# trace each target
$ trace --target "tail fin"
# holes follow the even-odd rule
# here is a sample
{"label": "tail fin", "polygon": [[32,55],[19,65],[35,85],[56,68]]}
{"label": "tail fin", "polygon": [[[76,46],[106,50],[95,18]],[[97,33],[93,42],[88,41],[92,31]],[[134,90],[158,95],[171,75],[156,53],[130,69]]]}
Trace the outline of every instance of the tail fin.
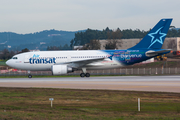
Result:
{"label": "tail fin", "polygon": [[170,25],[172,21],[172,19],[161,19],[148,34],[136,45],[133,47],[128,49],[161,49],[162,46],[165,38],[169,29]]}

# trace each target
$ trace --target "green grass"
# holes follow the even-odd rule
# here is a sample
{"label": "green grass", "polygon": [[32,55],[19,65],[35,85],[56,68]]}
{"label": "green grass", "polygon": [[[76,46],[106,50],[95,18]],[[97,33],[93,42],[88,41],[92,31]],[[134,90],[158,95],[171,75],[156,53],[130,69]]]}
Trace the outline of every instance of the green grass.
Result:
{"label": "green grass", "polygon": [[5,60],[1,60],[0,62],[0,66],[7,66],[6,63],[6,61]]}
{"label": "green grass", "polygon": [[[180,120],[180,94],[176,93],[168,93],[146,92],[137,92],[125,91],[91,90],[84,90],[62,89],[50,89],[42,88],[44,89],[36,88],[0,88],[0,118],[3,119],[54,119],[58,119],[91,120],[131,120],[133,119],[138,120],[145,119],[152,120],[156,119],[157,120],[161,119],[170,120]],[[141,110],[139,113],[137,110],[137,98],[141,98]],[[54,97],[53,108],[50,107],[50,103],[49,98]]]}

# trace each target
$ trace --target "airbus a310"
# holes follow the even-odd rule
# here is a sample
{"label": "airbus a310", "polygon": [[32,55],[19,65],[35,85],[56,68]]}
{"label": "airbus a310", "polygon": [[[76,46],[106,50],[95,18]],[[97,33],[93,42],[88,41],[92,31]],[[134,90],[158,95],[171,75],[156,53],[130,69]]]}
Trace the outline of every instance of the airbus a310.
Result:
{"label": "airbus a310", "polygon": [[[9,60],[5,63],[9,66],[18,69],[32,71],[52,71],[53,76],[54,75],[61,75],[76,71],[77,70],[82,70],[81,77],[90,77],[90,73],[86,73],[88,72],[85,70],[107,69],[117,68],[138,63],[157,56],[165,54],[170,52],[170,49],[161,49],[162,46],[165,38],[170,26],[172,19],[161,19],[139,43],[133,47],[125,50],[81,50],[77,51],[73,50],[65,51],[45,51],[33,52],[29,52],[18,54],[14,56]],[[30,79],[32,76],[30,73],[28,76]]]}

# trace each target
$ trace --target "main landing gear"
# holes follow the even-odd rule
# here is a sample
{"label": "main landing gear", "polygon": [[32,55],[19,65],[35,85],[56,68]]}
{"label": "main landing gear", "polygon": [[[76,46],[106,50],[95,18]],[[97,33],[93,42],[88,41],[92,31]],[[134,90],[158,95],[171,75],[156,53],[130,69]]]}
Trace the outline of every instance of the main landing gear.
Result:
{"label": "main landing gear", "polygon": [[82,73],[81,72],[80,77],[90,77],[90,74],[88,73],[84,74],[86,73]]}
{"label": "main landing gear", "polygon": [[86,68],[82,68],[82,72],[84,72],[80,74],[80,77],[90,77],[90,73],[86,73]]}

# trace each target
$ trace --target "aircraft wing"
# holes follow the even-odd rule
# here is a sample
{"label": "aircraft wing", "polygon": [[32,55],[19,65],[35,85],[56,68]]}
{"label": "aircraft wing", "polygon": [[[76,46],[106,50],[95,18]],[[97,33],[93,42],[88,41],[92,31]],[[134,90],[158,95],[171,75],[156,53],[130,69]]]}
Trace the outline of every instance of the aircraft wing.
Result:
{"label": "aircraft wing", "polygon": [[172,50],[170,49],[162,49],[164,50],[154,51],[150,51],[146,52],[146,55],[150,57],[150,56],[154,56],[162,53],[170,52]]}
{"label": "aircraft wing", "polygon": [[69,65],[67,66],[70,66],[74,68],[82,67],[88,64],[96,62],[102,61],[106,58],[92,58],[94,59],[81,60],[69,62],[58,63],[54,65],[67,64]]}

